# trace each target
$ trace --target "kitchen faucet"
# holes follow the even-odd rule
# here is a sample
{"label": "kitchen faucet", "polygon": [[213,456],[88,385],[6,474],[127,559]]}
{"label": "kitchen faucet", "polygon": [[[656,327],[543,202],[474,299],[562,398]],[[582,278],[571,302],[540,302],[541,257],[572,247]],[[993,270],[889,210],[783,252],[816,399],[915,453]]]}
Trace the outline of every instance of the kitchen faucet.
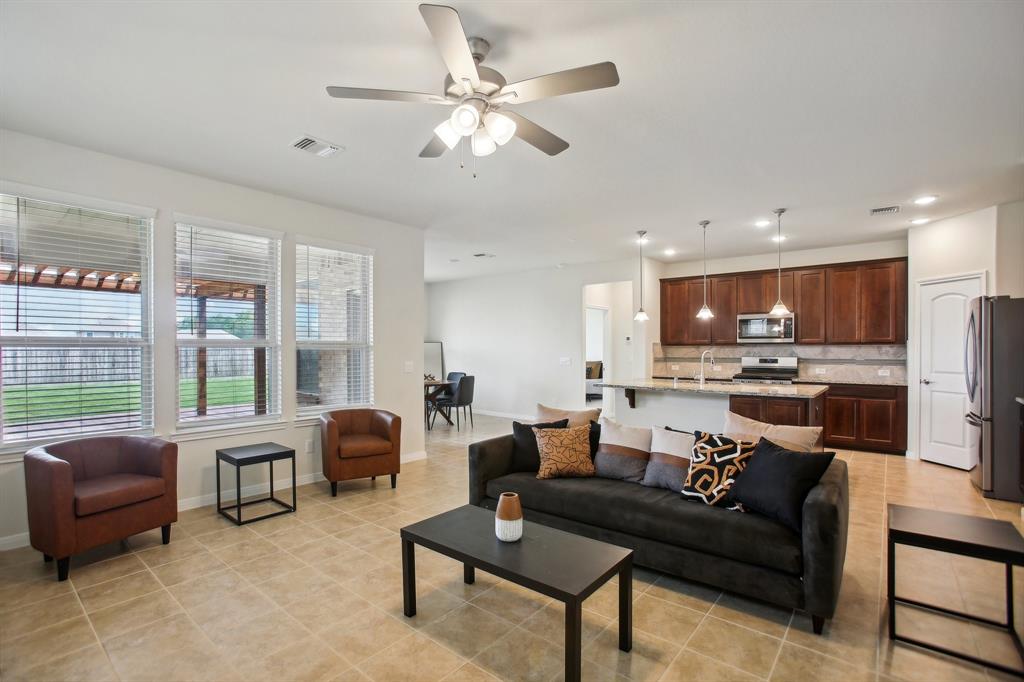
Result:
{"label": "kitchen faucet", "polygon": [[710,362],[711,366],[715,366],[715,361],[712,349],[708,349],[703,351],[700,357],[699,387],[704,389],[705,383],[704,362],[705,356],[710,354]]}

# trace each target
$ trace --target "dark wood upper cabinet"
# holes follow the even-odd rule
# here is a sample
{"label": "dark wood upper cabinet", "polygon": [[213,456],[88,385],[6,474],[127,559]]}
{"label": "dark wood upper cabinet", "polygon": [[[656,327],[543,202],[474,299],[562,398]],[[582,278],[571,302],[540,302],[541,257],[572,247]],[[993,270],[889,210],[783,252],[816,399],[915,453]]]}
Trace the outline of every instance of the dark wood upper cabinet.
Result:
{"label": "dark wood upper cabinet", "polygon": [[660,288],[661,295],[660,304],[660,323],[661,344],[666,345],[685,345],[687,341],[687,330],[685,324],[685,317],[680,313],[686,308],[686,298],[687,284],[685,280],[662,280]]}
{"label": "dark wood upper cabinet", "polygon": [[796,343],[811,344],[822,344],[826,342],[826,277],[824,268],[798,270],[792,273],[793,279],[795,326]]}
{"label": "dark wood upper cabinet", "polygon": [[780,278],[777,271],[772,271],[763,274],[764,301],[765,309],[757,312],[769,312],[779,298],[781,283],[781,297],[783,302],[791,312],[795,310],[794,282],[794,273],[789,271],[783,271]]}
{"label": "dark wood upper cabinet", "polygon": [[826,268],[826,342],[831,343],[860,343],[860,267],[853,265]]}
{"label": "dark wood upper cabinet", "polygon": [[693,345],[711,344],[712,320],[700,319],[696,317],[704,302],[704,281],[699,278],[694,280],[688,280],[686,292],[687,302],[685,312],[687,335],[687,343]]}
{"label": "dark wood upper cabinet", "polygon": [[718,276],[709,279],[710,288],[709,303],[715,316],[712,321],[712,342],[719,344],[736,344],[737,329],[736,324],[736,278],[732,276]]}
{"label": "dark wood upper cabinet", "polygon": [[736,285],[737,297],[736,314],[763,313],[767,312],[771,306],[766,302],[764,278],[763,272],[741,274],[736,277]]}
{"label": "dark wood upper cabinet", "polygon": [[859,266],[860,274],[860,290],[859,343],[891,343],[904,342],[906,338],[906,321],[907,275],[905,261],[892,261]]}

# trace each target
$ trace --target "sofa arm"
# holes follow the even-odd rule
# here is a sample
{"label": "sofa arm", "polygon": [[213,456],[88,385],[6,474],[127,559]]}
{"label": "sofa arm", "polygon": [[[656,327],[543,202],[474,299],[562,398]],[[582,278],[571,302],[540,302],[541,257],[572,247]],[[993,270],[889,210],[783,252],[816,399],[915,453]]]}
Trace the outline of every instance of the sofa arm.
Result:
{"label": "sofa arm", "polygon": [[819,482],[808,494],[802,507],[802,542],[804,569],[805,610],[816,617],[829,618],[834,614],[841,586],[847,541],[849,509],[849,488],[847,463],[835,458]]}
{"label": "sofa arm", "polygon": [[40,447],[28,451],[23,458],[30,543],[36,549],[55,558],[65,558],[74,553],[76,542],[74,508],[74,480],[71,463],[51,455],[44,448]]}
{"label": "sofa arm", "polygon": [[334,473],[338,458],[339,435],[337,422],[329,412],[320,416],[321,449],[322,459],[322,473],[329,480],[337,480]]}
{"label": "sofa arm", "polygon": [[401,439],[401,417],[389,411],[383,410],[374,410],[370,422],[370,430],[371,434],[386,439],[393,444],[393,451],[397,453],[400,449]]}
{"label": "sofa arm", "polygon": [[471,444],[468,449],[469,465],[469,504],[478,505],[486,496],[486,485],[489,481],[509,473],[514,444],[513,435],[506,435]]}
{"label": "sofa arm", "polygon": [[152,437],[133,437],[125,437],[125,448],[136,472],[140,474],[162,478],[170,482],[176,482],[177,466],[177,444],[172,442]]}

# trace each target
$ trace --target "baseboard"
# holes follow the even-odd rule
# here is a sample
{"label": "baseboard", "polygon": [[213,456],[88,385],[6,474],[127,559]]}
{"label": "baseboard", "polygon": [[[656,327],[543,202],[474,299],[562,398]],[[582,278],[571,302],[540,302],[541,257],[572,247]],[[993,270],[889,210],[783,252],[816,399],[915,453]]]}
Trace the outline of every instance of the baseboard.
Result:
{"label": "baseboard", "polygon": [[29,545],[29,536],[28,531],[7,536],[0,537],[0,551],[5,551],[22,547]]}
{"label": "baseboard", "polygon": [[425,450],[420,451],[416,451],[403,454],[400,459],[401,463],[408,463],[428,458]]}
{"label": "baseboard", "polygon": [[531,415],[525,415],[510,413],[479,409],[475,409],[475,414],[525,421],[534,421],[535,417]]}
{"label": "baseboard", "polygon": [[[216,492],[178,500],[178,510],[181,511],[215,504],[217,499]],[[319,471],[297,476],[295,485],[299,486],[326,480]],[[261,483],[244,487],[241,490],[243,498],[262,493],[266,494],[269,490],[268,484]],[[274,483],[275,492],[290,491],[292,481],[290,477],[283,479],[277,479]],[[227,500],[234,500],[235,496],[231,490],[225,490],[222,494],[222,503]]]}

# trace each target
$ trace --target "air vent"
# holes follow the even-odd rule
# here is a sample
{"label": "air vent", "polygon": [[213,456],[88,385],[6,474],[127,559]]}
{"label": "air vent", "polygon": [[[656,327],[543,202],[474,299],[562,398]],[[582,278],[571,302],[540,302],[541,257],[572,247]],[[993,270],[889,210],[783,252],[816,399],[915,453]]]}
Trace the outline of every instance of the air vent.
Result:
{"label": "air vent", "polygon": [[308,136],[304,136],[291,144],[295,148],[310,153],[323,158],[330,157],[344,149],[340,146]]}
{"label": "air vent", "polygon": [[898,205],[874,208],[870,210],[870,215],[880,215],[900,213],[901,207]]}
{"label": "air vent", "polygon": [[474,258],[492,258],[496,257],[495,254],[481,252],[481,253],[472,254]]}

